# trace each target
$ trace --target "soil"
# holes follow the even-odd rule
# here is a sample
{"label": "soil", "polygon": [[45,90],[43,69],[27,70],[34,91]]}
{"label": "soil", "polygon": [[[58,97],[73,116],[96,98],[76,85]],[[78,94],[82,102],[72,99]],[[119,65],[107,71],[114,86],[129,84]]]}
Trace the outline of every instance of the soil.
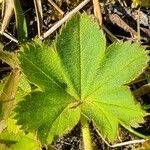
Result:
{"label": "soil", "polygon": [[[54,142],[51,148],[53,150],[81,150],[85,149],[83,147],[82,137],[80,128],[80,124],[78,124],[70,133],[65,136],[60,138]],[[94,150],[131,150],[131,149],[139,147],[142,144],[137,144],[124,146],[120,147],[114,148],[109,147],[98,134],[96,130],[91,123],[90,130],[93,144],[92,142],[92,145]],[[126,131],[122,128],[120,128],[120,132],[118,140],[117,139],[116,143],[120,143],[137,139],[137,137],[136,137],[128,132],[129,131]]]}
{"label": "soil", "polygon": [[[135,36],[137,29],[137,19],[138,9],[133,9],[129,6],[132,4],[128,0],[128,3],[126,7],[121,4],[122,3],[116,2],[115,4],[107,3],[101,3],[102,9],[103,23],[113,35],[115,35],[118,39],[135,41]],[[83,150],[82,135],[81,136],[80,124],[78,124],[70,133],[56,140],[53,144],[49,149],[64,150]],[[141,7],[140,12],[139,11],[140,19],[141,43],[146,46],[148,51],[150,48],[150,9]],[[26,2],[26,0],[22,0],[22,4],[25,16],[27,21],[28,28],[29,40],[38,35],[37,34],[37,29],[36,20],[35,15],[36,17],[33,1]],[[56,23],[61,17],[55,9],[51,5],[46,2],[48,1],[42,1],[43,13],[43,32],[47,31],[50,27]],[[129,150],[134,147],[138,147],[140,145],[130,145],[122,147],[116,148],[111,148],[107,146],[97,133],[91,122],[91,128],[90,126],[93,142],[93,146],[95,150]],[[81,1],[67,0],[63,0],[62,3],[59,3],[59,7],[66,13],[76,7]],[[10,51],[15,51],[19,46],[5,37],[1,36],[0,40],[3,45],[4,43],[4,49]],[[118,143],[135,139],[138,138],[121,128],[120,131],[120,136],[117,142]],[[150,117],[145,118],[146,121],[140,128],[136,129],[137,131],[150,136]],[[7,29],[7,32],[11,33],[15,38],[16,36],[15,21],[15,17],[13,16],[9,25]],[[0,78],[2,78],[6,73],[10,72],[11,68],[7,65],[1,62],[0,63]],[[146,104],[150,104],[150,92],[145,94],[138,98],[139,102],[143,105]],[[142,81],[131,85],[131,88],[133,91],[147,83],[146,77]],[[92,2],[85,6],[81,12],[85,11],[89,14],[93,14],[93,9]],[[49,36],[49,38],[54,40],[56,32]],[[111,43],[109,37],[107,37],[109,42]],[[147,70],[147,74],[149,74],[149,70]],[[45,149],[43,146],[43,150]]]}

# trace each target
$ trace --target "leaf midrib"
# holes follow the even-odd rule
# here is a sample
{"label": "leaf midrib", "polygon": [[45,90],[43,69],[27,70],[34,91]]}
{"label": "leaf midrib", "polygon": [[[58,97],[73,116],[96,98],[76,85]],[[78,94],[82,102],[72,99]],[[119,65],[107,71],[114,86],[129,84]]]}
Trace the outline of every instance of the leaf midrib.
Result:
{"label": "leaf midrib", "polygon": [[[82,65],[81,61],[82,63],[81,58],[81,34],[80,29],[81,31],[80,26],[80,20],[78,26],[79,24],[78,32],[80,33],[78,34],[79,36],[78,35],[79,40],[78,38],[79,42],[79,66],[80,78],[79,83],[80,81],[79,85],[80,83],[80,95],[79,96],[81,100],[81,94],[82,90],[81,92],[82,88],[81,84],[82,82],[82,77],[81,79],[82,73],[82,67],[81,69]],[[80,19],[80,18],[79,17],[79,19]]]}
{"label": "leaf midrib", "polygon": [[137,113],[137,110],[133,109],[128,108],[130,107],[126,107],[124,106],[111,103],[109,103],[98,101],[91,101],[94,102],[99,103],[99,104],[112,106],[117,107],[128,109],[132,111],[136,111]]}

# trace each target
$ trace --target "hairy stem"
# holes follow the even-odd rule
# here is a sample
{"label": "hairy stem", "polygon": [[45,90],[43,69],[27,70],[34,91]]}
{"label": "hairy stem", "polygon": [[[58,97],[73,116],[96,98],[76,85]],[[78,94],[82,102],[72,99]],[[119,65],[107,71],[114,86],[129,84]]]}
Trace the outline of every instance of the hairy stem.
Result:
{"label": "hairy stem", "polygon": [[89,125],[87,118],[86,118],[83,116],[82,115],[80,122],[81,120],[81,124],[82,132],[83,140],[84,150],[92,150],[92,145],[91,138],[90,134]]}

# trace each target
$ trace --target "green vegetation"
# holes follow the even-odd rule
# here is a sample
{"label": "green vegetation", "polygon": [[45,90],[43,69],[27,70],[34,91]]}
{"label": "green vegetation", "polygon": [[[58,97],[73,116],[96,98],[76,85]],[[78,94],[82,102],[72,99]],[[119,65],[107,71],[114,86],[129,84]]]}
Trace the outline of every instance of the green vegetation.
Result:
{"label": "green vegetation", "polygon": [[[76,14],[64,25],[56,39],[51,45],[47,44],[37,39],[21,46],[21,50],[19,56],[20,65],[22,73],[20,77],[20,84],[18,84],[18,80],[9,78],[12,82],[16,81],[15,88],[13,92],[13,98],[16,94],[17,100],[15,110],[12,114],[11,119],[11,123],[8,123],[9,114],[4,118],[3,112],[10,110],[10,105],[1,101],[1,110],[2,118],[1,120],[6,122],[7,129],[1,133],[0,139],[4,141],[4,149],[6,146],[8,141],[12,142],[9,146],[10,149],[17,150],[27,142],[27,149],[35,150],[39,148],[39,143],[36,138],[43,144],[51,144],[53,140],[69,132],[80,122],[83,134],[84,148],[92,149],[91,141],[88,122],[91,121],[105,138],[110,142],[114,142],[119,134],[119,125],[121,125],[127,129],[132,129],[129,127],[138,127],[139,123],[143,123],[146,113],[136,101],[127,84],[136,78],[145,68],[149,59],[147,53],[142,46],[137,43],[125,42],[118,42],[106,47],[106,39],[104,34],[92,17],[85,14]],[[11,95],[7,95],[8,86],[10,91],[14,88],[6,84],[2,90],[2,94],[1,95],[8,99]],[[10,53],[7,61],[14,65],[11,61],[16,62],[19,60],[12,61]],[[141,137],[147,137],[143,135],[132,130],[132,132]],[[30,134],[25,135],[22,130]],[[32,91],[30,86],[29,82],[32,83]],[[18,125],[21,125],[21,129],[18,129]],[[17,129],[17,134],[13,133]],[[10,85],[12,85],[10,81],[8,80]],[[7,92],[3,92],[6,88]],[[14,122],[18,122],[16,126]]]}
{"label": "green vegetation", "polygon": [[149,7],[150,7],[150,1],[148,0],[133,0],[132,5],[133,8],[138,6]]}

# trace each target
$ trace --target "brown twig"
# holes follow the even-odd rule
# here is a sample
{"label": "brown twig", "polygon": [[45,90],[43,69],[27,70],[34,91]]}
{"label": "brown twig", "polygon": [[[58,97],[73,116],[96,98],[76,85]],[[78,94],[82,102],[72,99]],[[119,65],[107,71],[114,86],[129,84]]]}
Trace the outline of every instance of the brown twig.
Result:
{"label": "brown twig", "polygon": [[140,143],[144,143],[145,142],[149,140],[147,139],[142,139],[129,141],[115,144],[112,145],[107,142],[103,137],[100,132],[96,129],[96,131],[98,134],[102,139],[108,147],[115,148],[124,146],[134,144]]}
{"label": "brown twig", "polygon": [[101,10],[100,3],[99,5],[99,0],[93,0],[94,14],[97,19],[97,20],[99,24],[101,28],[102,26],[102,28],[108,35],[108,36],[112,42],[119,41],[119,39],[109,31],[103,23],[102,15]]}
{"label": "brown twig", "polygon": [[18,44],[19,43],[17,39],[11,35],[7,34],[9,33],[3,32],[2,34],[0,31],[0,34],[4,35],[6,37],[12,41]]}
{"label": "brown twig", "polygon": [[52,0],[48,0],[51,5],[52,5],[63,17],[64,13]]}
{"label": "brown twig", "polygon": [[52,27],[46,32],[43,34],[44,35],[39,38],[42,40],[44,40],[46,38],[57,29],[64,23],[74,14],[76,13],[86,5],[90,0],[85,0],[81,3],[74,9],[66,15]]}
{"label": "brown twig", "polygon": [[97,22],[98,20],[100,27],[102,24],[102,17],[101,10],[99,2],[99,0],[93,0],[94,12],[96,19],[97,17]]}
{"label": "brown twig", "polygon": [[137,38],[137,32],[132,28],[125,22],[124,21],[119,15],[115,14],[109,14],[108,16],[112,23],[115,24],[121,28],[125,30],[125,31],[130,33],[132,38],[135,39]]}
{"label": "brown twig", "polygon": [[43,20],[42,10],[41,1],[42,0],[34,0],[34,4],[36,12],[37,22],[38,33],[39,37],[42,35],[42,28],[43,22],[42,24]]}
{"label": "brown twig", "polygon": [[14,13],[14,8],[12,0],[5,0],[3,1],[2,18],[3,18],[1,28],[1,34],[3,34],[3,33],[6,29],[9,24],[11,18]]}
{"label": "brown twig", "polygon": [[134,91],[133,92],[136,98],[142,97],[141,96],[146,94],[149,93],[150,93],[150,84],[146,84],[136,90]]}

